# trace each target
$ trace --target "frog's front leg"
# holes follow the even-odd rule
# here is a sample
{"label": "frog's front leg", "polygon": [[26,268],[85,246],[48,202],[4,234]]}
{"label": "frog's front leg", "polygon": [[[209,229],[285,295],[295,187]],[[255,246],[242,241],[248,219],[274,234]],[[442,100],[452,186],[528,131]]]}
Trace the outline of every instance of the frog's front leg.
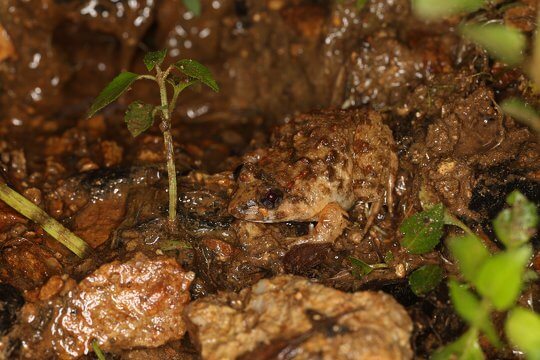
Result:
{"label": "frog's front leg", "polygon": [[332,243],[342,234],[348,223],[348,213],[337,203],[333,202],[326,205],[317,217],[317,223],[314,229],[308,235],[294,238],[288,238],[287,242],[289,246],[298,245],[308,243]]}

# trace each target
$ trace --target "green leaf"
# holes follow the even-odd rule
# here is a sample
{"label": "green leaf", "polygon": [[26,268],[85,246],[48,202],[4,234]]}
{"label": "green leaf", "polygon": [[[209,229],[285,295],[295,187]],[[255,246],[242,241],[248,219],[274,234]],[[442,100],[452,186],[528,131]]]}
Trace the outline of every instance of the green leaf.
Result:
{"label": "green leaf", "polygon": [[128,129],[134,138],[136,137],[145,131],[152,126],[154,119],[154,106],[152,105],[143,103],[139,101],[135,101],[129,105],[124,118]]}
{"label": "green leaf", "polygon": [[200,16],[202,7],[201,6],[201,1],[199,0],[183,0],[183,3],[188,10],[192,12],[195,16]]}
{"label": "green leaf", "polygon": [[475,281],[475,285],[480,294],[490,300],[495,308],[500,311],[506,310],[512,306],[515,302],[520,293],[523,283],[523,275],[532,252],[530,246],[524,246],[516,249],[510,249],[494,255],[483,263],[479,271]]}
{"label": "green leaf", "polygon": [[479,45],[488,51],[493,56],[506,63],[511,66],[518,65],[523,62],[523,55],[526,45],[526,37],[519,30],[499,24],[465,24],[460,29],[461,34],[465,37]]}
{"label": "green leaf", "polygon": [[[512,98],[505,100],[501,103],[501,107],[506,114],[512,117],[522,123],[528,126],[532,129],[538,133],[540,133],[540,114],[533,108],[531,106],[520,99],[516,98]],[[540,86],[540,83],[537,84]]]}
{"label": "green leaf", "polygon": [[[538,31],[538,25],[537,25],[537,29],[535,37],[534,46],[531,64],[530,69],[531,77],[533,81],[536,91],[536,93],[540,92],[540,31]],[[537,17],[536,25],[540,23],[540,12]]]}
{"label": "green leaf", "polygon": [[392,263],[394,260],[394,255],[391,250],[388,250],[386,254],[385,254],[383,258],[385,263],[388,264]]}
{"label": "green leaf", "polygon": [[539,280],[540,278],[539,274],[535,271],[527,268],[523,276],[523,280],[524,284],[531,282],[533,282]]}
{"label": "green leaf", "polygon": [[449,283],[450,296],[456,312],[472,326],[481,329],[492,343],[497,346],[500,346],[500,341],[497,336],[496,331],[489,317],[489,312],[487,308],[483,306],[479,299],[474,294],[468,290],[467,286],[459,283],[452,279]]}
{"label": "green leaf", "polygon": [[415,295],[420,296],[425,294],[431,291],[437,287],[443,278],[443,272],[442,268],[436,265],[424,265],[413,272],[409,277],[409,284],[412,290]]}
{"label": "green leaf", "polygon": [[404,236],[402,244],[410,253],[417,254],[426,253],[432,251],[439,242],[443,234],[443,217],[444,209],[442,204],[438,204],[429,209],[413,215],[405,220],[400,226],[400,230]]}
{"label": "green leaf", "polygon": [[480,301],[473,293],[469,291],[467,285],[461,284],[454,280],[450,280],[449,283],[450,296],[456,312],[472,326],[477,326],[482,318],[485,317],[485,311],[482,307]]}
{"label": "green leaf", "polygon": [[359,11],[360,10],[364,7],[367,2],[367,0],[356,0],[356,7]]}
{"label": "green leaf", "polygon": [[540,316],[536,313],[527,309],[519,307],[515,307],[509,314],[505,324],[505,332],[511,343],[526,354],[528,359],[540,359]]}
{"label": "green leaf", "polygon": [[352,273],[355,277],[360,278],[372,272],[373,270],[372,266],[371,266],[363,261],[354,257],[350,256],[349,255],[349,260],[352,266],[353,266]]}
{"label": "green leaf", "polygon": [[483,360],[485,358],[477,339],[477,331],[474,329],[470,329],[465,333],[456,341],[438,350],[431,356],[430,360]]}
{"label": "green leaf", "polygon": [[106,358],[103,352],[100,348],[98,343],[95,339],[92,343],[93,350],[98,360],[106,360]]}
{"label": "green leaf", "polygon": [[516,190],[507,196],[507,203],[512,207],[509,209],[505,209],[499,213],[493,223],[495,232],[497,236],[506,247],[511,248],[519,246],[527,242],[535,234],[539,221],[536,205],[530,201],[518,191]]}
{"label": "green leaf", "polygon": [[174,91],[180,93],[192,85],[197,83],[197,81],[196,80],[192,80],[190,81],[180,81],[174,85]]}
{"label": "green leaf", "polygon": [[490,255],[490,253],[479,238],[473,235],[466,235],[464,236],[454,237],[448,240],[448,247],[453,257],[457,262],[461,273],[465,279],[473,283],[478,274],[480,268],[483,263]]}
{"label": "green leaf", "polygon": [[209,87],[216,92],[219,92],[219,87],[213,77],[209,69],[195,60],[187,59],[183,59],[178,61],[175,65],[180,71],[190,78],[198,80]]}
{"label": "green leaf", "polygon": [[188,243],[183,241],[175,240],[169,240],[165,241],[161,244],[160,249],[164,251],[168,251],[180,249],[192,249],[192,246]]}
{"label": "green leaf", "polygon": [[165,58],[167,53],[167,49],[162,49],[162,50],[151,52],[146,53],[143,59],[144,64],[145,64],[148,71],[149,71],[153,70],[156,66],[160,66]]}
{"label": "green leaf", "polygon": [[139,75],[134,73],[128,72],[122,72],[117,76],[105,87],[94,101],[89,110],[86,116],[89,118],[96,114],[100,110],[114,101],[126,91],[134,81],[138,79]]}
{"label": "green leaf", "polygon": [[432,20],[446,17],[457,14],[473,12],[481,8],[485,2],[484,0],[413,0],[412,3],[413,10],[418,16],[427,20]]}

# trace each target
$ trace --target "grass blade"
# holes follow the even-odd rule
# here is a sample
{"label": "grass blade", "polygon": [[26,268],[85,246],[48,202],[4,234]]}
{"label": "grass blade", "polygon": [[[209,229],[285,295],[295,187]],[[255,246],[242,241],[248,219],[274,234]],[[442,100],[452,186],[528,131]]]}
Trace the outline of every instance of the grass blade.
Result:
{"label": "grass blade", "polygon": [[40,208],[20,194],[9,187],[4,183],[0,183],[0,199],[26,217],[39,225],[49,234],[55,239],[61,243],[74,253],[81,258],[86,257],[91,252],[91,248],[86,242],[70,231]]}

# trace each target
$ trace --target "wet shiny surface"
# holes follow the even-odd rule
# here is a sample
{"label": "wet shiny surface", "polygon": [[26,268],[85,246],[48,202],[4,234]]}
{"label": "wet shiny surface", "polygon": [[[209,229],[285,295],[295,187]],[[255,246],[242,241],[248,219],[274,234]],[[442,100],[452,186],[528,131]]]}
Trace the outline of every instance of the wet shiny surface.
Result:
{"label": "wet shiny surface", "polygon": [[[123,263],[113,262],[101,267],[77,285],[71,280],[64,280],[54,276],[41,290],[40,295],[42,303],[30,304],[22,310],[24,317],[21,327],[29,326],[39,329],[35,335],[41,335],[34,340],[28,339],[23,343],[23,357],[37,357],[44,348],[47,354],[52,350],[60,359],[77,358],[92,351],[91,342],[96,340],[104,351],[117,351],[139,347],[157,347],[169,341],[180,339],[185,330],[182,312],[184,305],[189,302],[189,286],[194,277],[193,273],[184,271],[173,259],[162,257],[151,260],[141,254],[137,254],[130,260]],[[35,313],[50,313],[45,320]]]}

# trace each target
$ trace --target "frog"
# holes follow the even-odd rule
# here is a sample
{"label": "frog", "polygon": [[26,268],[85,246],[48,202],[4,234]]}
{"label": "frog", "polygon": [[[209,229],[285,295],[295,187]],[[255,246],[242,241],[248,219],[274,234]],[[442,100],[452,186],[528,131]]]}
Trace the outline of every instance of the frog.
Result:
{"label": "frog", "polygon": [[294,239],[288,239],[291,245],[310,243],[333,243],[349,225],[348,211],[361,201],[371,206],[363,228],[364,235],[371,226],[385,204],[391,214],[394,205],[394,190],[398,168],[397,147],[391,130],[383,121],[381,114],[371,109],[350,109],[346,110],[319,110],[294,116],[274,130],[267,145],[246,153],[243,158],[243,163],[236,173],[236,189],[229,201],[228,212],[237,219],[262,223],[309,222],[315,224],[307,235]]}

